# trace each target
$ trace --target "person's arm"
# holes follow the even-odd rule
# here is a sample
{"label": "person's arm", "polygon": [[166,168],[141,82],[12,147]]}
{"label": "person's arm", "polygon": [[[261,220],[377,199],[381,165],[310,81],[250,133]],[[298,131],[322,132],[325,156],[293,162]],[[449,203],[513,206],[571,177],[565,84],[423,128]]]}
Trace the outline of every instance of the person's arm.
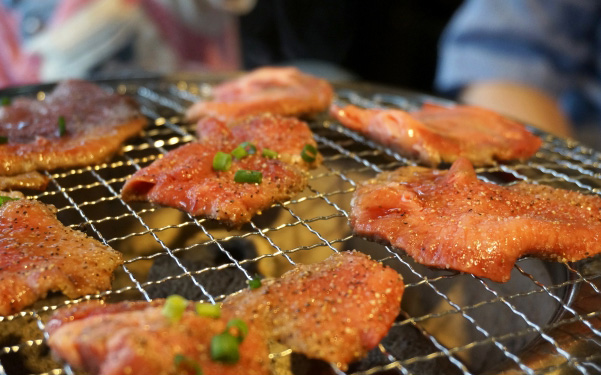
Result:
{"label": "person's arm", "polygon": [[558,136],[573,137],[572,126],[554,98],[545,92],[527,85],[505,81],[478,81],[467,86],[460,92],[460,100],[467,104],[476,105],[488,108]]}
{"label": "person's arm", "polygon": [[[448,25],[442,37],[436,81],[436,88],[442,93],[470,103],[488,107],[559,135],[568,136],[572,134],[566,116],[576,114],[561,111],[574,110],[564,98],[565,94],[581,91],[583,83],[590,79],[597,79],[590,67],[595,65],[595,58],[598,54],[598,45],[594,38],[598,29],[601,4],[598,0],[568,1],[562,0],[466,0]],[[562,98],[561,110],[555,98]]]}

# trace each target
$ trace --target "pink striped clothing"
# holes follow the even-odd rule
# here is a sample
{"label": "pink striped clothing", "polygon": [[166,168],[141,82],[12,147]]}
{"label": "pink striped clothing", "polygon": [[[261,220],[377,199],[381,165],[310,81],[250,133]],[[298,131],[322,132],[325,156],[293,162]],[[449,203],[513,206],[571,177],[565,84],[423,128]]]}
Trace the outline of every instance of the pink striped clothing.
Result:
{"label": "pink striped clothing", "polygon": [[70,78],[87,78],[91,76],[123,76],[129,73],[151,73],[166,74],[183,71],[232,71],[240,68],[239,45],[236,14],[214,6],[219,0],[57,0],[45,24],[33,35],[23,35],[22,30],[28,20],[19,10],[3,7],[0,0],[0,87]]}

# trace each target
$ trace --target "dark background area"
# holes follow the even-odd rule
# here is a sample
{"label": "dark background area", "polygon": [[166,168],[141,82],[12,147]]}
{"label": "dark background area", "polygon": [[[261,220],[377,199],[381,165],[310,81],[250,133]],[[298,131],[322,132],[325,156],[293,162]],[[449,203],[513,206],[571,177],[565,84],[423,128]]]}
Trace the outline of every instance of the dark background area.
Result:
{"label": "dark background area", "polygon": [[462,0],[442,0],[422,1],[398,0],[258,0],[255,8],[240,19],[244,68],[249,69],[264,65],[283,64],[297,61],[315,60],[328,62],[353,74],[356,79],[435,94],[433,83],[436,67],[438,41],[441,33],[454,12],[461,5]]}

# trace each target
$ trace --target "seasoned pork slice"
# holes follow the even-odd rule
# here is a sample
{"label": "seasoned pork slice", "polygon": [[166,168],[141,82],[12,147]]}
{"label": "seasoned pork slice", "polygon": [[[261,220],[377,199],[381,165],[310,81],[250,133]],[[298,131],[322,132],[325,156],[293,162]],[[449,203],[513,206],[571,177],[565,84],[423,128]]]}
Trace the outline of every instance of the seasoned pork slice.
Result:
{"label": "seasoned pork slice", "polygon": [[[308,181],[304,171],[278,160],[269,159],[257,154],[233,161],[230,169],[226,171],[217,171],[213,169],[213,158],[217,152],[231,152],[236,146],[232,144],[217,146],[209,142],[188,144],[170,152],[149,166],[136,172],[125,184],[121,193],[123,199],[127,201],[146,201],[176,208],[194,215],[220,220],[232,226],[239,226],[249,221],[253,216],[270,207],[273,203],[287,200],[305,188]],[[235,172],[240,169],[261,172],[262,179],[261,183],[239,183],[234,180]]]}
{"label": "seasoned pork slice", "polygon": [[[396,272],[355,251],[333,256],[321,263],[300,266],[277,279],[264,281],[264,285],[255,290],[246,290],[225,300],[219,318],[209,318],[196,315],[190,304],[180,319],[174,322],[162,314],[163,300],[148,302],[127,302],[105,305],[100,302],[90,302],[59,309],[47,323],[48,343],[54,353],[76,368],[82,368],[93,374],[165,374],[188,373],[177,367],[174,360],[178,355],[183,355],[206,375],[219,374],[269,374],[268,341],[276,340],[311,357],[334,362],[343,369],[350,361],[360,358],[384,337],[400,310],[400,302],[404,287],[402,280]],[[209,343],[215,335],[224,331],[226,324],[232,319],[242,319],[249,329],[239,348],[240,358],[236,364],[223,365],[210,358]]]}
{"label": "seasoned pork slice", "polygon": [[148,121],[141,114],[136,104],[129,98],[120,95],[108,93],[92,83],[76,80],[62,81],[42,102],[31,98],[15,98],[10,105],[0,106],[0,136],[3,142],[0,146],[0,176],[13,176],[37,170],[49,170],[54,168],[84,166],[105,161],[118,151],[125,140],[139,133]]}
{"label": "seasoned pork slice", "polygon": [[19,199],[6,202],[0,206],[0,316],[16,313],[39,299],[44,298],[49,291],[61,291],[70,298],[96,293],[110,289],[112,272],[122,261],[121,254],[82,233],[64,226],[55,216],[53,207],[33,200]]}
{"label": "seasoned pork slice", "polygon": [[293,67],[262,67],[235,79],[216,86],[213,90],[213,101],[200,101],[192,105],[187,111],[186,115],[189,120],[196,120],[200,118],[210,116],[225,120],[264,113],[269,113],[289,116],[308,115],[327,110],[333,98],[333,89],[327,81],[304,73]]}
{"label": "seasoned pork slice", "polygon": [[302,353],[311,358],[321,359],[335,364],[343,370],[351,362],[360,358],[376,346],[387,333],[400,311],[400,304],[404,288],[401,276],[395,271],[359,252],[347,252],[333,255],[319,263],[298,266],[284,274],[281,278],[264,281],[262,287],[256,290],[250,290],[228,297],[223,304],[223,311],[232,315],[248,317],[252,322],[264,326],[270,337],[289,347],[294,351]]}
{"label": "seasoned pork slice", "polygon": [[[199,142],[187,144],[170,152],[149,166],[137,171],[125,184],[122,190],[123,199],[131,201],[147,201],[177,208],[192,214],[220,220],[232,226],[239,226],[251,220],[252,216],[276,203],[289,199],[304,189],[307,184],[307,169],[314,167],[321,161],[321,156],[316,153],[314,161],[304,161],[300,155],[305,145],[317,146],[307,125],[297,119],[268,115],[255,116],[227,125],[216,119],[204,119],[198,127],[202,137]],[[217,152],[230,153],[244,142],[251,142],[257,150],[241,159],[232,156],[231,166],[226,170],[216,170],[212,163]],[[243,183],[235,181],[235,173],[240,170],[259,172],[262,178],[260,183]],[[277,156],[271,158],[262,153],[267,149],[277,152]]]}
{"label": "seasoned pork slice", "polygon": [[199,140],[205,140],[215,143],[229,142],[237,145],[243,142],[251,142],[261,150],[266,148],[278,153],[277,159],[304,169],[313,168],[321,164],[322,158],[321,154],[317,154],[313,162],[308,162],[302,158],[302,152],[307,144],[317,149],[317,145],[310,129],[306,123],[295,118],[279,116],[270,114],[262,114],[225,122],[211,117],[200,120],[196,129]]}
{"label": "seasoned pork slice", "polygon": [[546,186],[521,183],[510,186],[501,186],[479,180],[467,158],[459,158],[448,172],[418,167],[406,167],[390,172],[385,172],[361,185],[354,194],[352,201],[351,224],[356,234],[385,242],[404,250],[418,262],[429,266],[456,270],[502,282],[509,280],[512,267],[517,259],[526,255],[561,261],[576,261],[601,252],[601,198]]}
{"label": "seasoned pork slice", "polygon": [[[269,362],[267,345],[262,332],[251,324],[248,333],[239,347],[240,358],[235,365],[212,361],[210,351],[210,344],[213,337],[225,331],[228,320],[199,316],[189,307],[178,321],[173,322],[162,313],[164,300],[150,302],[124,302],[112,305],[105,305],[100,302],[92,302],[59,311],[47,325],[49,336],[48,344],[57,355],[74,367],[83,369],[91,373],[104,375],[149,374],[165,375],[170,374],[241,374],[258,375],[269,374],[268,369]],[[178,357],[186,359],[178,361]]]}
{"label": "seasoned pork slice", "polygon": [[411,113],[394,109],[364,109],[351,105],[343,107],[332,105],[330,114],[344,125],[404,154],[417,159],[425,164],[435,166],[443,162],[452,162],[461,157],[467,158],[475,165],[490,165],[498,161],[523,160],[535,154],[542,144],[542,140],[530,132],[521,124],[486,109],[470,106],[462,106],[444,107],[431,104],[420,110]]}

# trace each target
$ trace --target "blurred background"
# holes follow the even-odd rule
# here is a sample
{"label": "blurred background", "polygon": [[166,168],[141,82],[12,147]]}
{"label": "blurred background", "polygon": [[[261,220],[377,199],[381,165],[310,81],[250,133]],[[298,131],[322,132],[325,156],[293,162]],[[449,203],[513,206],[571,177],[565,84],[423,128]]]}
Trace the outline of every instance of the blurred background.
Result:
{"label": "blurred background", "polygon": [[489,108],[560,136],[573,137],[590,146],[601,149],[601,86],[598,50],[601,43],[601,3],[595,0],[509,0],[501,2],[490,0],[433,0],[426,2],[402,0],[381,0],[369,2],[357,0],[302,1],[252,0],[0,0],[0,88],[30,83],[51,82],[67,78],[126,78],[176,74],[180,75],[235,72],[267,65],[294,65],[305,71],[333,81],[363,81],[438,95]]}
{"label": "blurred background", "polygon": [[438,42],[442,31],[461,2],[460,0],[436,0],[425,2],[386,0],[371,2],[353,0],[345,1],[322,1],[316,0],[298,1],[259,0],[253,10],[239,19],[243,61],[244,68],[253,68],[261,65],[294,63],[336,79],[352,78],[431,93],[435,92],[433,85],[438,55]]}
{"label": "blurred background", "polygon": [[189,72],[218,72],[251,69],[262,65],[293,64],[332,79],[355,79],[432,92],[437,56],[437,45],[440,34],[461,0],[434,0],[427,3],[408,1],[381,0],[374,3],[356,0],[314,0],[292,1],[260,0],[0,0],[2,7],[0,14],[0,61],[4,71],[0,76],[0,87],[31,82],[56,80],[73,77],[101,78]]}

